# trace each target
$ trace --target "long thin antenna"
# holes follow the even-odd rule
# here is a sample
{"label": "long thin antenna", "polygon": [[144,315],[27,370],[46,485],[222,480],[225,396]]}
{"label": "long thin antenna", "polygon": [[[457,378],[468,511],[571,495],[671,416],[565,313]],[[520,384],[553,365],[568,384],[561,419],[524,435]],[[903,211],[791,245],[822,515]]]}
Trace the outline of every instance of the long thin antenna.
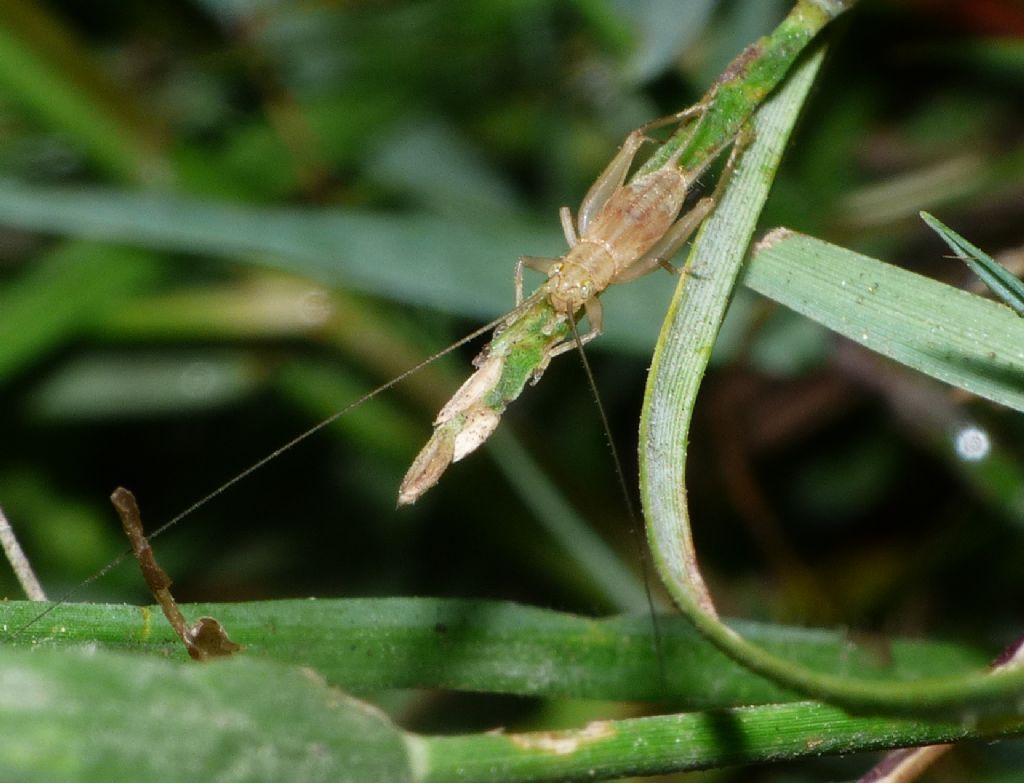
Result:
{"label": "long thin antenna", "polygon": [[[203,496],[145,537],[146,542],[151,541],[195,512],[229,489],[284,453],[374,397],[394,386],[438,359],[450,353],[518,314],[536,302],[538,295],[534,293],[513,310],[482,326],[383,384],[368,392],[315,425],[302,432]],[[66,602],[81,590],[104,576],[133,553],[129,548],[98,571],[64,593],[50,606],[23,625],[13,630],[10,635],[16,635],[24,631]]]}
{"label": "long thin antenna", "polygon": [[651,619],[653,648],[658,662],[662,686],[667,682],[662,635],[660,625],[655,608],[650,582],[650,565],[639,524],[639,519],[631,496],[629,492],[622,463],[610,427],[609,421],[582,341],[574,318],[570,316],[569,321],[577,348],[606,436],[615,471],[626,509],[631,537],[635,546],[640,565],[645,595]]}

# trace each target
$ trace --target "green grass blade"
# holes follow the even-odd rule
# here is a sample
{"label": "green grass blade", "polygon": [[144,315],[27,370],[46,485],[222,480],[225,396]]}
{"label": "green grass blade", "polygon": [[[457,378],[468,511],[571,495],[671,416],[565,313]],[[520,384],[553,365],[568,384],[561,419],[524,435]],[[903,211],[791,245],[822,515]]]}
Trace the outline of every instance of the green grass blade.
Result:
{"label": "green grass blade", "polygon": [[498,225],[439,217],[423,213],[392,215],[334,208],[326,209],[259,208],[186,197],[103,188],[63,188],[32,185],[0,180],[0,223],[51,234],[82,235],[162,250],[193,253],[272,266],[333,285],[347,286],[399,300],[475,316],[491,317],[509,309],[513,301],[512,271],[514,258],[525,251],[540,254],[558,252],[563,243],[554,227],[540,230],[512,217]]}
{"label": "green grass blade", "polygon": [[29,407],[33,414],[49,418],[90,419],[116,419],[122,417],[158,415],[189,411],[194,412],[228,405],[256,389],[263,378],[262,367],[243,352],[223,351],[188,351],[127,357],[115,354],[101,353],[72,358],[41,382]]}
{"label": "green grass blade", "polygon": [[1020,316],[1024,316],[1024,283],[1007,270],[992,257],[926,212],[920,212],[921,217],[949,246],[955,255],[963,261],[991,290]]}
{"label": "green grass blade", "polygon": [[[51,234],[86,237],[151,249],[207,255],[215,259],[273,267],[336,287],[345,287],[400,302],[432,308],[473,318],[490,319],[510,309],[514,303],[512,276],[514,259],[522,254],[559,255],[565,244],[553,220],[541,228],[512,213],[497,223],[445,217],[427,213],[381,214],[343,208],[261,208],[196,198],[118,189],[39,186],[0,179],[0,224]],[[648,352],[658,330],[659,316],[672,291],[662,278],[654,275],[608,292],[604,299],[617,316],[608,319],[606,333],[598,346]]]}
{"label": "green grass blade", "polygon": [[3,685],[0,695],[0,769],[18,783],[89,783],[114,780],[157,780],[172,783],[200,780],[299,781],[342,783],[425,781],[523,781],[598,780],[737,763],[753,763],[969,738],[996,738],[1024,730],[1022,724],[961,724],[849,716],[834,707],[805,702],[595,723],[574,731],[525,734],[483,733],[469,736],[427,737],[404,734],[375,709],[351,699],[303,669],[260,660],[246,653],[213,664],[199,665],[102,650],[24,650],[0,648]]}
{"label": "green grass blade", "polygon": [[[246,646],[246,656],[313,668],[330,683],[356,693],[402,688],[436,688],[521,695],[616,700],[670,700],[678,708],[712,708],[790,700],[792,693],[734,663],[699,635],[685,617],[667,615],[660,618],[664,664],[663,670],[651,645],[651,622],[647,614],[594,619],[508,603],[439,599],[389,598],[381,599],[305,600],[181,606],[189,619],[209,614],[222,622],[234,640]],[[938,677],[981,668],[989,657],[978,651],[943,643],[893,640],[884,661],[869,647],[861,647],[840,633],[738,622],[732,627],[776,654],[834,674],[850,673],[894,683],[925,677]],[[188,660],[184,649],[157,609],[108,604],[65,604],[17,635],[3,637],[8,646],[75,648],[84,645]],[[9,630],[25,625],[45,607],[37,602],[5,602],[3,620]]]}
{"label": "green grass blade", "polygon": [[697,237],[686,267],[690,273],[682,276],[664,323],[649,375],[640,432],[642,498],[656,566],[677,603],[685,610],[714,615],[714,608],[698,570],[686,509],[685,490],[679,479],[684,475],[686,434],[696,394],[749,242],[790,131],[823,57],[820,49],[791,76],[784,88],[758,111],[754,121],[755,142],[743,153],[725,194]]}
{"label": "green grass blade", "polygon": [[761,242],[745,276],[745,283],[753,289],[879,353],[950,384],[1018,410],[1024,410],[1024,324],[1006,306],[810,237],[779,229]]}
{"label": "green grass blade", "polygon": [[[693,545],[685,489],[679,478],[685,476],[689,424],[698,389],[733,284],[786,139],[819,60],[813,59],[792,77],[786,88],[756,116],[756,140],[741,160],[730,187],[694,245],[689,262],[693,273],[681,282],[664,327],[652,365],[641,427],[641,483],[650,538],[659,570],[677,604],[708,639],[740,663],[786,687],[851,709],[894,712],[953,711],[965,719],[976,719],[982,708],[1012,716],[1019,715],[1024,684],[1024,671],[991,673],[982,669],[971,675],[936,680],[884,685],[857,677],[823,672],[770,652],[720,622],[700,574]],[[809,259],[829,248],[826,243],[785,234],[763,243],[747,280],[771,279],[776,295],[842,325],[844,313],[827,314],[837,303],[819,304],[819,300],[850,288],[850,280],[860,280],[866,298],[875,279],[858,277],[858,268],[845,267],[845,276],[835,276],[834,286],[811,285],[820,278],[807,275],[806,287],[797,271],[778,259],[778,249],[792,239]],[[1004,308],[988,301],[984,304],[1019,328],[1019,321]],[[1017,374],[1012,370],[994,382],[1008,390]],[[931,343],[926,343],[917,353],[944,355]],[[858,255],[837,249],[850,264]],[[979,300],[949,288],[953,295]],[[766,258],[776,260],[769,271]]]}
{"label": "green grass blade", "polygon": [[[550,781],[618,779],[625,775],[652,775],[730,765],[772,762],[825,755],[939,743],[977,736],[977,729],[959,724],[850,716],[836,708],[810,702],[592,723],[580,730],[512,735],[500,733],[462,737],[420,738],[427,773],[425,783],[441,783],[453,780],[485,781]],[[988,727],[991,736],[1020,734],[1024,726],[1020,722]]]}

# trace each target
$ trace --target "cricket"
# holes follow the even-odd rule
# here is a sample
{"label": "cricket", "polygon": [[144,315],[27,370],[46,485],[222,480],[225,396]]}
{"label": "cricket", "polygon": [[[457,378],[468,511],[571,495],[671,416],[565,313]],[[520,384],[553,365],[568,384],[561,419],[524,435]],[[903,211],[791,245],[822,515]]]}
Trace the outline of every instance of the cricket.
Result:
{"label": "cricket", "polygon": [[[266,772],[266,780],[327,768],[336,756],[345,768],[339,779],[433,779],[431,767],[450,757],[453,774],[468,780],[494,779],[475,750],[462,759],[436,752],[421,738],[436,730],[413,712],[426,699],[496,694],[507,702],[482,730],[486,741],[513,743],[515,759],[560,765],[658,712],[716,709],[718,671],[732,665],[697,634],[703,630],[674,590],[654,502],[650,501],[646,434],[641,423],[640,478],[621,456],[601,397],[602,386],[616,393],[618,410],[637,408],[623,397],[644,381],[642,367],[619,373],[619,390],[596,378],[588,354],[616,324],[630,322],[608,293],[648,276],[677,293],[668,312],[698,313],[686,305],[713,290],[723,312],[730,294],[716,286],[737,268],[820,49],[798,65],[803,49],[854,0],[799,0],[777,28],[741,51],[716,78],[701,76],[684,101],[664,93],[590,125],[591,139],[567,124],[565,138],[579,156],[540,196],[544,210],[515,210],[526,201],[512,190],[507,212],[430,215],[450,206],[443,199],[406,206],[400,175],[369,193],[372,215],[360,215],[360,193],[342,191],[350,172],[327,170],[292,195],[301,206],[234,207],[208,200],[210,220],[252,265],[224,270],[219,278],[186,251],[180,279],[155,277],[136,299],[122,299],[141,356],[147,333],[134,318],[158,301],[184,323],[199,311],[180,306],[198,290],[211,294],[213,308],[261,276],[306,297],[276,328],[240,326],[256,309],[220,315],[237,343],[224,353],[252,361],[258,381],[235,390],[293,394],[234,407],[230,393],[197,400],[193,409],[174,401],[147,421],[146,444],[116,431],[104,455],[117,463],[81,467],[81,497],[110,480],[111,498],[93,529],[119,518],[128,545],[80,558],[80,571],[47,596],[37,581],[0,509],[0,540],[26,592],[41,603],[17,602],[0,630],[9,639],[11,683],[34,666],[57,665],[27,685],[73,678],[102,696],[80,706],[72,687],[54,688],[67,714],[97,711],[87,731],[72,730],[103,752],[139,754],[133,725],[146,726],[155,716],[157,744],[169,744],[175,755],[170,764],[193,776],[222,745],[244,762],[235,769]],[[546,699],[579,700],[579,714],[596,716],[579,732],[523,729],[501,711],[547,709]],[[380,296],[362,308],[361,295],[385,294],[428,306],[447,259],[465,261],[437,290],[462,291],[480,299],[460,309],[406,315]],[[428,416],[392,408],[389,391],[433,363],[466,348],[465,373],[444,378],[444,395],[430,382],[450,373],[445,362],[407,387],[416,404],[428,403]],[[527,388],[544,410],[559,410],[557,428],[539,430],[527,449],[510,432],[523,430],[526,441],[535,419],[524,405],[519,427],[505,413]],[[316,435],[365,405],[349,432],[361,430],[367,449],[317,450],[338,445]],[[398,124],[371,125],[362,135],[408,163],[422,149],[389,137]],[[515,502],[504,508],[491,476],[475,482],[475,459],[485,443]],[[288,268],[286,240],[263,259],[256,236],[300,238],[314,260]],[[433,501],[465,488],[448,525],[422,525],[434,505],[422,499],[440,484]],[[346,265],[355,257],[377,265],[394,288],[375,289]],[[71,606],[84,589],[131,560],[140,572],[123,569],[95,591],[96,599]],[[652,591],[653,565],[683,616],[659,614],[666,596]],[[756,675],[744,687],[743,710],[757,710],[765,700]],[[166,439],[207,429],[197,449],[184,436],[149,468],[150,452],[164,448]],[[621,535],[637,549],[629,566],[604,539]],[[407,778],[390,772],[391,758],[405,754],[418,766]],[[548,604],[531,594],[548,579],[566,594]],[[663,771],[632,741],[639,775]],[[368,384],[359,366],[348,383],[347,349],[376,373]],[[615,473],[618,486],[599,487],[590,460]],[[362,507],[393,500],[397,509],[363,520]],[[574,390],[555,394],[555,377],[565,367]],[[265,718],[249,719],[249,697],[268,705]],[[153,598],[116,604],[143,583]],[[190,521],[189,536],[156,540],[177,525]],[[583,774],[603,780],[617,770],[597,764]],[[561,474],[582,512],[561,501]],[[489,531],[460,530],[479,521],[508,522]],[[78,676],[78,665],[107,667],[107,674]],[[451,327],[444,316],[472,316],[471,326]],[[608,719],[599,711],[620,700],[626,710]],[[99,713],[121,698],[114,725]],[[178,739],[181,727],[197,729],[194,743]],[[760,193],[743,211],[736,204],[750,190]],[[467,256],[487,257],[486,278]],[[370,143],[356,157],[371,172]],[[714,343],[699,327],[701,357]],[[301,113],[276,118],[293,131]],[[400,226],[398,242],[374,230]],[[151,214],[168,221],[189,213],[186,195],[179,215]],[[214,501],[229,507],[225,517],[214,519]],[[760,112],[795,69],[797,77]],[[656,369],[667,338],[652,347]],[[551,766],[551,779],[578,779]],[[321,295],[321,313],[312,314],[311,296]],[[699,252],[677,259],[691,239]],[[642,497],[647,517],[637,514],[633,497]],[[409,569],[388,574],[389,558]],[[494,279],[508,301],[493,301]],[[81,573],[109,562],[75,587]],[[339,277],[316,275],[335,263]],[[354,185],[372,181],[357,167]],[[209,465],[219,465],[223,479],[209,477]],[[143,232],[148,215],[130,219]],[[555,532],[558,517],[577,517]],[[445,165],[432,173],[447,184]],[[689,411],[674,403],[651,408]],[[730,255],[711,251],[732,242]]]}
{"label": "cricket", "polygon": [[[568,206],[560,210],[561,226],[570,249],[558,259],[521,256],[515,265],[515,309],[497,328],[493,342],[473,361],[478,370],[456,393],[435,419],[435,434],[410,467],[399,490],[399,506],[411,504],[436,483],[449,464],[460,460],[484,443],[498,425],[501,411],[488,404],[503,377],[507,352],[503,346],[518,344],[501,339],[504,330],[514,330],[526,308],[536,303],[548,306],[552,312],[546,322],[539,324],[539,334],[553,338],[544,344],[530,382],[537,382],[553,357],[582,346],[602,333],[603,311],[599,297],[608,287],[639,278],[661,267],[676,272],[669,262],[713,207],[714,197],[706,197],[680,215],[685,198],[700,172],[682,172],[678,167],[678,157],[685,148],[681,145],[654,171],[637,175],[625,185],[626,176],[648,130],[662,125],[699,118],[705,108],[699,104],[675,115],[653,121],[631,132],[612,161],[589,189],[580,207],[575,226]],[[528,300],[523,298],[523,271],[525,266],[547,275],[547,279]],[[582,309],[591,329],[581,337],[576,330],[576,318]],[[568,324],[573,339],[562,337],[560,328]]]}
{"label": "cricket", "polygon": [[[386,3],[174,2],[121,10],[33,0],[0,3],[0,379],[5,380],[0,543],[10,567],[0,628],[0,777],[4,780],[219,780],[429,783],[608,780],[691,772],[736,778],[851,779],[908,783],[965,740],[976,744],[953,768],[1013,777],[1022,756],[1024,669],[1012,556],[1021,528],[1024,460],[1012,437],[1024,407],[1024,325],[1008,308],[950,284],[963,262],[1019,315],[1022,288],[1000,260],[1020,252],[1013,98],[1001,99],[1007,30],[969,3],[870,3],[832,27],[858,0],[529,3]],[[912,213],[927,205],[964,235],[921,213],[954,251],[956,263],[937,258]],[[981,743],[1007,743],[982,761]]]}
{"label": "cricket", "polygon": [[[231,487],[342,416],[493,327],[494,337],[473,362],[477,369],[438,414],[431,439],[414,460],[398,491],[398,507],[411,504],[437,483],[449,465],[471,454],[493,433],[500,421],[500,413],[493,405],[510,355],[524,345],[518,331],[534,336],[538,354],[528,380],[536,384],[553,358],[573,349],[580,351],[599,408],[600,398],[584,354],[584,344],[601,334],[603,317],[599,296],[611,286],[628,282],[661,268],[676,272],[669,262],[713,208],[716,197],[707,195],[685,210],[684,202],[710,158],[697,170],[681,171],[677,161],[707,108],[702,102],[673,115],[655,120],[632,131],[583,199],[574,224],[569,207],[560,209],[561,226],[570,249],[560,258],[519,257],[514,269],[515,306],[509,313],[467,335],[321,421],[214,489],[147,537],[141,534],[141,523],[123,523],[148,584],[171,583],[162,570],[154,583],[149,540],[176,524]],[[646,132],[673,123],[679,124],[676,148],[655,169],[626,178],[643,143],[655,143]],[[172,599],[165,588],[152,590],[193,657],[196,650]],[[120,488],[114,495],[115,507],[123,521],[139,517],[131,492]],[[524,299],[524,266],[547,275],[547,279],[534,293]],[[628,515],[634,514],[614,443],[610,452],[621,483]],[[590,330],[581,336],[575,321],[585,314]],[[599,411],[610,442],[606,415]],[[547,312],[539,322],[534,307]],[[721,179],[727,181],[732,156]]]}
{"label": "cricket", "polygon": [[[584,345],[600,335],[605,322],[600,297],[611,286],[627,283],[661,268],[676,271],[669,262],[712,210],[739,153],[746,123],[765,97],[784,78],[788,68],[820,26],[846,7],[807,1],[798,4],[791,15],[772,33],[743,50],[694,105],[634,129],[583,197],[575,221],[568,206],[558,212],[568,249],[560,258],[520,257],[513,267],[514,309],[420,362],[291,439],[206,494],[148,534],[147,541],[157,537],[269,463],[346,414],[440,358],[493,329],[492,338],[474,360],[475,371],[436,416],[431,437],[413,461],[396,493],[399,506],[412,504],[437,483],[450,465],[473,453],[496,429],[506,408],[528,385],[537,383],[554,357],[577,348],[589,375]],[[730,146],[732,151],[710,196],[693,197],[701,176]],[[531,295],[524,296],[524,269],[546,274],[546,279]],[[611,451],[629,515],[633,516],[628,488],[613,443]],[[57,601],[47,613],[129,555],[128,551]],[[666,141],[659,143],[648,132],[675,124]],[[635,169],[634,162],[645,143],[654,147],[648,159]],[[585,317],[589,328],[582,335],[576,323]],[[596,395],[599,412],[607,431],[607,419]]]}

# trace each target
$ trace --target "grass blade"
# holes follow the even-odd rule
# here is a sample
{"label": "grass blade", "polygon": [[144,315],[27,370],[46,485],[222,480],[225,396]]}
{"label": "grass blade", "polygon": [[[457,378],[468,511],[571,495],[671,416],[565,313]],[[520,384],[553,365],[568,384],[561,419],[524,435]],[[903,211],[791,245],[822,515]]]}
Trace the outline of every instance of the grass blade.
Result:
{"label": "grass blade", "polygon": [[[314,669],[330,683],[356,694],[398,688],[438,688],[491,693],[629,701],[671,699],[677,708],[706,709],[790,700],[793,694],[735,664],[698,634],[687,620],[677,615],[661,617],[667,680],[650,645],[650,618],[643,614],[596,619],[503,602],[442,599],[384,598],[268,601],[230,604],[181,605],[187,617],[214,616],[245,649],[245,656]],[[892,640],[886,661],[837,632],[738,622],[729,625],[776,654],[836,674],[853,672],[893,684],[913,678],[946,676],[983,667],[988,661],[980,651],[944,643]],[[39,623],[5,640],[7,646],[73,649],[83,645],[186,660],[185,650],[155,609],[113,604],[64,604]],[[46,606],[33,602],[11,601],[4,604],[4,621],[10,629],[26,624]]]}
{"label": "grass blade", "polygon": [[[827,674],[778,655],[744,638],[719,620],[710,596],[704,586],[693,546],[685,490],[679,478],[685,475],[689,424],[699,385],[736,276],[788,134],[820,60],[820,52],[792,76],[785,89],[755,117],[756,140],[743,157],[727,193],[696,241],[688,263],[693,273],[680,286],[667,317],[651,369],[641,426],[641,474],[643,499],[655,560],[669,591],[684,613],[711,642],[743,665],[785,687],[856,710],[914,713],[944,710],[956,713],[963,719],[976,719],[982,708],[1013,716],[1020,713],[1020,695],[1024,690],[1024,671],[978,672],[965,676],[887,685],[853,676]],[[757,281],[761,275],[771,280],[779,297],[791,297],[824,320],[831,304],[819,305],[815,297],[828,298],[828,290],[804,289],[801,297],[794,296],[799,276],[782,262],[772,265],[770,274],[765,260],[790,239],[800,243],[809,258],[829,245],[787,233],[763,244],[748,278]],[[1019,322],[1002,307],[989,302],[986,306],[1001,311],[1018,327]],[[1012,371],[999,381],[1007,388],[1018,374]],[[835,289],[850,288],[837,279]],[[833,315],[841,325],[843,314]]]}
{"label": "grass blade", "polygon": [[785,230],[777,230],[760,243],[745,277],[746,285],[866,347],[945,382],[1017,410],[1024,410],[1024,323],[1000,304],[828,243]]}
{"label": "grass blade", "polygon": [[[511,735],[496,733],[465,737],[421,738],[428,773],[424,781],[438,783],[454,780],[493,781],[548,781],[620,779],[623,775],[650,775],[738,764],[774,762],[790,759],[964,739],[975,731],[959,724],[851,716],[835,708],[809,702],[592,723],[581,730]],[[990,728],[994,735],[1018,733],[1022,728],[1019,722]]]}
{"label": "grass blade", "polygon": [[1024,283],[1007,270],[992,257],[926,212],[921,211],[920,215],[924,222],[937,233],[949,246],[955,255],[963,261],[997,296],[1020,316],[1024,316]]}
{"label": "grass blade", "polygon": [[833,707],[805,702],[595,723],[574,731],[521,734],[494,732],[448,737],[415,736],[399,730],[375,709],[343,695],[305,670],[241,655],[214,664],[194,665],[103,650],[23,650],[0,648],[4,687],[0,696],[0,766],[9,777],[27,783],[58,780],[86,783],[114,780],[158,780],[172,783],[199,780],[366,782],[531,781],[599,780],[729,764],[762,762],[975,737],[994,738],[1021,731],[1020,723],[985,725],[850,716]]}
{"label": "grass blade", "polygon": [[685,489],[678,478],[684,475],[686,434],[695,397],[750,239],[790,131],[823,57],[820,49],[793,74],[782,90],[757,113],[754,123],[755,141],[741,157],[726,193],[698,236],[686,266],[689,273],[682,277],[665,320],[652,363],[641,422],[641,484],[644,507],[655,563],[675,600],[686,611],[714,618],[716,613],[697,566],[686,506]]}
{"label": "grass blade", "polygon": [[0,699],[0,764],[5,780],[94,782],[141,780],[177,781],[234,780],[270,783],[285,780],[361,783],[368,781],[411,781],[412,775],[403,736],[381,713],[337,692],[303,670],[241,656],[220,665],[188,666],[107,651],[31,651],[0,649],[4,685]]}

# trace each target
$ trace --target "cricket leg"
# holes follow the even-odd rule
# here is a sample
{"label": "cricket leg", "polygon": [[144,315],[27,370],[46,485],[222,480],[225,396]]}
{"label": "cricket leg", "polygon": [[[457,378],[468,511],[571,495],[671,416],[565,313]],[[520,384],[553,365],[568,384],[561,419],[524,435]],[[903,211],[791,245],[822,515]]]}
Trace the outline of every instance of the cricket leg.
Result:
{"label": "cricket leg", "polygon": [[638,151],[644,142],[649,140],[645,133],[649,130],[675,122],[683,123],[704,113],[706,107],[702,102],[684,110],[649,122],[632,131],[626,138],[622,146],[602,173],[595,181],[582,201],[578,217],[579,234],[585,235],[588,227],[596,215],[616,191],[622,187],[627,174]]}
{"label": "cricket leg", "polygon": [[516,262],[514,275],[515,297],[515,304],[517,308],[523,301],[523,270],[524,266],[546,275],[549,273],[551,267],[560,259],[532,256],[520,256]]}
{"label": "cricket leg", "polygon": [[[580,336],[580,344],[585,344],[601,334],[603,327],[603,307],[597,297],[593,297],[584,303],[585,311],[590,328],[588,332]],[[572,338],[554,345],[547,353],[547,360],[576,348],[576,342]]]}
{"label": "cricket leg", "polygon": [[594,218],[615,192],[621,188],[631,165],[639,149],[647,140],[644,134],[644,128],[639,128],[629,134],[619,150],[605,169],[594,182],[583,199],[578,214],[579,235],[586,235],[588,227]]}
{"label": "cricket leg", "polygon": [[568,207],[564,206],[559,209],[560,220],[564,235],[570,248],[574,247],[579,241],[575,226],[573,222],[571,211]]}
{"label": "cricket leg", "polygon": [[648,122],[638,128],[636,132],[646,133],[646,131],[674,123],[684,124],[690,120],[703,114],[706,109],[706,103],[700,102],[680,111]]}

